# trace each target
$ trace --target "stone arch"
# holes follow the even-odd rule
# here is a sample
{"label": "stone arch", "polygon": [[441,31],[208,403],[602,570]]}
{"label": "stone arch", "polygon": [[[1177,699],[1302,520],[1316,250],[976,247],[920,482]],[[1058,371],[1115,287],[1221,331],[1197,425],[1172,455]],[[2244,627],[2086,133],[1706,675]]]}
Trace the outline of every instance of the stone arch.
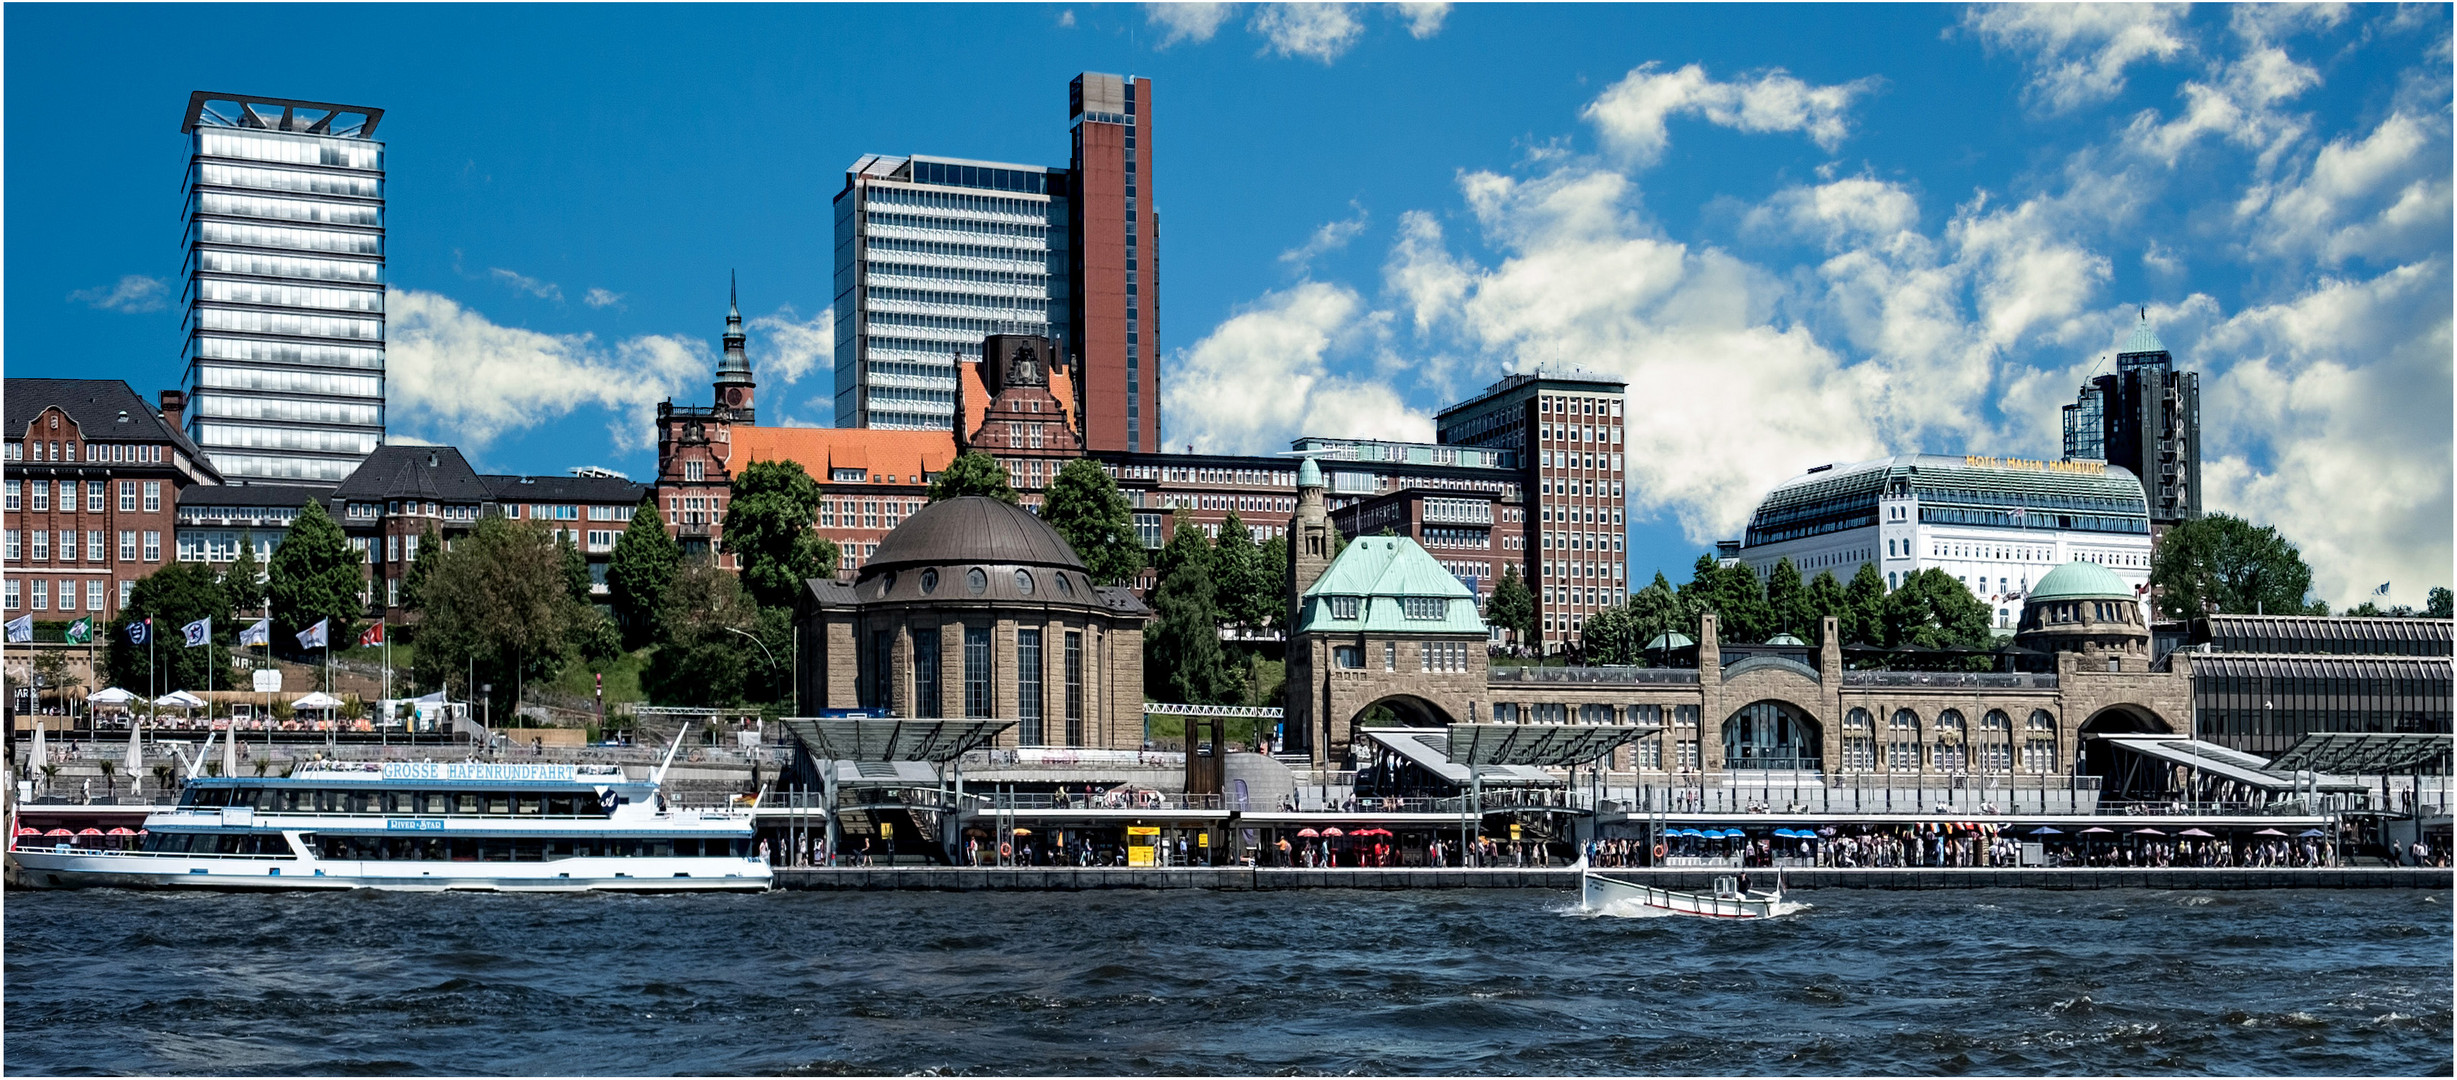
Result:
{"label": "stone arch", "polygon": [[1723,760],[1726,771],[1799,770],[1823,770],[1823,726],[1806,707],[1784,699],[1764,698],[1751,702],[1730,714],[1722,723]]}
{"label": "stone arch", "polygon": [[2174,734],[2174,728],[2165,719],[2146,707],[2130,704],[2118,704],[2104,707],[2094,713],[2075,730],[2073,765],[2076,774],[2104,777],[2114,775],[2116,764],[2113,750],[2103,737],[2111,735],[2149,735]]}
{"label": "stone arch", "polygon": [[1931,767],[1938,772],[1963,772],[1970,767],[1969,752],[1970,739],[1968,719],[1959,708],[1950,707],[1940,710],[1931,722],[1933,734],[1929,753]]}
{"label": "stone arch", "polygon": [[1365,719],[1377,708],[1388,710],[1399,727],[1446,727],[1461,720],[1437,703],[1413,694],[1390,694],[1374,700],[1358,708],[1348,720],[1351,732],[1372,725]]}

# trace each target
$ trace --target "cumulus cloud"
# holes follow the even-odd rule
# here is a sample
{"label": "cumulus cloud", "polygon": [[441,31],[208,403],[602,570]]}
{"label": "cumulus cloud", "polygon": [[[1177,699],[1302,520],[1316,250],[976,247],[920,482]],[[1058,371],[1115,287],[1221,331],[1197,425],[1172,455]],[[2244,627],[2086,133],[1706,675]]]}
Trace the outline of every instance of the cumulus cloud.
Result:
{"label": "cumulus cloud", "polygon": [[1303,57],[1329,64],[1353,46],[1364,28],[1347,3],[1293,2],[1266,4],[1259,6],[1249,26],[1266,40],[1266,52],[1275,52],[1284,57]]}
{"label": "cumulus cloud", "polygon": [[1395,13],[1407,22],[1410,35],[1419,40],[1428,39],[1438,34],[1452,6],[1449,2],[1402,2],[1391,5]]}
{"label": "cumulus cloud", "polygon": [[72,291],[66,299],[85,304],[95,309],[127,313],[140,313],[162,310],[167,304],[168,289],[165,281],[142,275],[125,275],[112,285]]}
{"label": "cumulus cloud", "polygon": [[2274,183],[2255,184],[2236,205],[2255,246],[2277,256],[2311,255],[2332,266],[2357,257],[2412,258],[2446,245],[2451,219],[2450,146],[2446,124],[2398,112],[2387,117],[2368,135],[2331,140],[2300,174]]}
{"label": "cumulus cloud", "polygon": [[1430,441],[1433,431],[1429,416],[1409,406],[1394,389],[1380,382],[1329,375],[1326,359],[1337,349],[1373,334],[1377,320],[1354,289],[1309,281],[1288,290],[1270,293],[1216,327],[1195,345],[1174,357],[1164,391],[1172,442],[1192,445],[1197,452],[1261,454],[1286,450],[1289,439],[1307,433]]}
{"label": "cumulus cloud", "polygon": [[600,287],[590,287],[584,297],[584,303],[591,308],[623,307],[624,294],[617,293]]}
{"label": "cumulus cloud", "polygon": [[527,276],[512,270],[501,268],[493,268],[488,272],[492,278],[518,291],[536,298],[558,302],[564,298],[559,285]]}
{"label": "cumulus cloud", "polygon": [[1210,41],[1218,30],[1234,13],[1235,4],[1204,2],[1167,2],[1145,4],[1147,22],[1165,33],[1158,47],[1164,48],[1182,41],[1201,43]]}
{"label": "cumulus cloud", "polygon": [[501,436],[558,419],[586,405],[615,412],[606,429],[615,447],[636,450],[654,444],[654,404],[706,381],[714,367],[705,342],[651,334],[604,345],[588,334],[560,335],[502,326],[440,294],[396,287],[388,291],[388,401],[394,428],[477,452]]}
{"label": "cumulus cloud", "polygon": [[2188,48],[2179,31],[2187,6],[2179,4],[2007,4],[1973,7],[1964,21],[1987,44],[2023,54],[2031,75],[2027,97],[2046,112],[2060,112],[2114,98],[2125,88],[2125,71],[2137,62],[2172,59]]}
{"label": "cumulus cloud", "polygon": [[746,321],[746,350],[759,377],[789,385],[797,382],[816,367],[833,367],[833,309],[823,308],[808,320],[802,320],[790,304],[768,315],[755,317]]}
{"label": "cumulus cloud", "polygon": [[1320,255],[1345,248],[1367,225],[1367,213],[1359,207],[1355,218],[1324,223],[1315,230],[1304,244],[1284,251],[1280,256],[1280,261],[1302,268]]}
{"label": "cumulus cloud", "polygon": [[1658,161],[1668,142],[1667,120],[1681,116],[1699,116],[1717,125],[1747,132],[1804,132],[1821,148],[1832,152],[1849,133],[1846,113],[1854,99],[1872,91],[1878,83],[1872,77],[1829,86],[1812,85],[1777,69],[1740,81],[1716,82],[1696,63],[1666,73],[1651,61],[1630,72],[1584,109],[1584,117],[1597,126],[1607,146],[1641,165]]}

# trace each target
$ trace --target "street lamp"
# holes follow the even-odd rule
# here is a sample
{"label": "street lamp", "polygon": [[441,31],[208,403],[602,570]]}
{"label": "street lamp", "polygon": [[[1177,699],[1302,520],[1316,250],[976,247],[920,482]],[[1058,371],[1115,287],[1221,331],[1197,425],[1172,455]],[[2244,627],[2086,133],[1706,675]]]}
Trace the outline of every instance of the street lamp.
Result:
{"label": "street lamp", "polygon": [[759,647],[766,656],[773,670],[781,675],[782,667],[778,664],[771,651],[758,636],[734,627],[722,627],[727,631],[738,635],[750,640]]}

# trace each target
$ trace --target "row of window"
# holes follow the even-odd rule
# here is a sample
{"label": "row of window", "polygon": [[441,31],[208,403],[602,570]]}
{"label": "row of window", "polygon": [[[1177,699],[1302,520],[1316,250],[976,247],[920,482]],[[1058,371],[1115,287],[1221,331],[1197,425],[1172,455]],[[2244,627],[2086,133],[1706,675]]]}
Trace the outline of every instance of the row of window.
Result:
{"label": "row of window", "polygon": [[383,255],[383,238],[381,234],[335,231],[283,226],[270,226],[207,220],[194,223],[189,241],[250,247],[378,256]]}
{"label": "row of window", "polygon": [[376,432],[292,427],[273,427],[217,423],[199,423],[198,428],[199,441],[210,447],[293,450],[364,455],[373,453],[382,437]]}
{"label": "row of window", "polygon": [[[21,530],[9,528],[0,544],[8,561],[52,561],[51,530],[35,530],[21,535]],[[140,549],[144,552],[143,562],[160,562],[160,532],[156,530],[122,530],[117,533],[119,562],[137,562]],[[107,562],[106,541],[111,533],[101,530],[85,531],[85,562]],[[78,530],[64,529],[58,531],[57,561],[78,561]]]}
{"label": "row of window", "polygon": [[[0,584],[0,608],[14,611],[20,608],[22,599],[26,600],[29,609],[35,611],[51,610],[52,582],[48,579],[24,579],[12,576]],[[59,579],[58,584],[58,611],[72,613],[78,611],[78,590],[82,581],[85,611],[104,613],[108,582],[98,578],[84,579]],[[121,580],[116,583],[119,604],[124,607],[128,602],[135,584],[134,580]]]}
{"label": "row of window", "polygon": [[6,445],[6,461],[78,462],[81,452],[87,462],[113,464],[159,464],[165,459],[162,444],[82,443],[72,440],[9,440]]}
{"label": "row of window", "polygon": [[196,182],[205,185],[347,196],[362,198],[383,198],[381,177],[254,167],[213,162],[199,164]]}
{"label": "row of window", "polygon": [[1543,478],[1539,480],[1542,494],[1555,495],[1621,498],[1623,494],[1623,484],[1618,481],[1605,481]]}
{"label": "row of window", "polygon": [[384,424],[383,405],[374,403],[339,402],[287,397],[271,398],[221,394],[200,394],[195,401],[199,416],[223,418],[269,420],[379,427]]}
{"label": "row of window", "polygon": [[278,334],[381,341],[384,337],[384,323],[380,320],[238,309],[202,308],[196,311],[197,327],[206,330],[247,333]]}
{"label": "row of window", "polygon": [[259,281],[206,278],[197,283],[198,299],[212,302],[239,303],[378,313],[384,312],[384,293],[379,289],[351,289],[270,283]]}
{"label": "row of window", "polygon": [[[1014,639],[1019,744],[1029,746],[1053,745],[1052,732],[1047,729],[1045,672],[1048,666],[1046,634],[1042,628],[1018,627]],[[948,704],[943,695],[942,638],[936,627],[916,627],[910,637],[909,657],[912,701],[904,712],[920,719],[948,716]],[[961,646],[962,716],[974,718],[994,717],[994,668],[991,626],[963,625]],[[1063,746],[1084,746],[1085,664],[1083,630],[1064,630],[1061,636]],[[874,630],[870,637],[865,705],[875,708],[897,708],[896,634],[890,630]]]}
{"label": "row of window", "polygon": [[[194,339],[194,358],[205,361],[225,360],[381,371],[385,364],[383,347],[245,338],[229,338],[200,335]],[[334,376],[325,378],[359,380],[318,384],[323,389],[302,385],[257,387],[250,383],[228,381],[214,382],[200,381],[199,385],[357,396],[382,396],[381,376]]]}
{"label": "row of window", "polygon": [[875,251],[971,259],[1000,264],[1039,264],[1047,258],[1045,247],[999,246],[889,235],[875,235],[868,240],[869,249]]}
{"label": "row of window", "polygon": [[228,129],[199,128],[196,132],[196,152],[200,156],[381,171],[383,151],[381,145],[373,142],[287,133],[257,133]]}
{"label": "row of window", "polygon": [[[53,509],[55,482],[50,480],[23,481],[10,478],[3,487],[5,509],[12,512],[22,510],[45,511]],[[141,504],[144,513],[158,512],[162,506],[162,481],[116,481],[119,512],[136,512]],[[85,508],[88,512],[104,512],[110,481],[89,480],[84,482]],[[57,507],[60,512],[73,513],[78,511],[78,480],[56,481]]]}
{"label": "row of window", "polygon": [[195,253],[197,269],[210,273],[378,284],[383,281],[383,263],[365,260],[324,258],[253,251],[206,249]]}
{"label": "row of window", "polygon": [[1557,468],[1595,470],[1618,472],[1622,469],[1622,455],[1615,453],[1606,454],[1561,452],[1541,451],[1541,467],[1548,469]]}
{"label": "row of window", "polygon": [[380,204],[331,203],[300,199],[248,195],[200,190],[194,197],[193,213],[380,228],[383,224],[383,208]]}

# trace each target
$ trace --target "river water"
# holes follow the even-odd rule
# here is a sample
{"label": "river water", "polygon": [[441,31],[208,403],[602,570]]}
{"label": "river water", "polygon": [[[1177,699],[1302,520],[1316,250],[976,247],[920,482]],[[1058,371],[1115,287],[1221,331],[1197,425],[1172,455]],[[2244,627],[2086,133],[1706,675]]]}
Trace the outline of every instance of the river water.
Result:
{"label": "river water", "polygon": [[184,1074],[1137,1073],[1720,1074],[1859,1073],[2450,1074],[2452,922],[2447,892],[1823,892],[1799,915],[1760,924],[1580,915],[1571,893],[1528,891],[1213,893],[772,894],[704,897],[9,892],[5,905],[5,1072]]}

